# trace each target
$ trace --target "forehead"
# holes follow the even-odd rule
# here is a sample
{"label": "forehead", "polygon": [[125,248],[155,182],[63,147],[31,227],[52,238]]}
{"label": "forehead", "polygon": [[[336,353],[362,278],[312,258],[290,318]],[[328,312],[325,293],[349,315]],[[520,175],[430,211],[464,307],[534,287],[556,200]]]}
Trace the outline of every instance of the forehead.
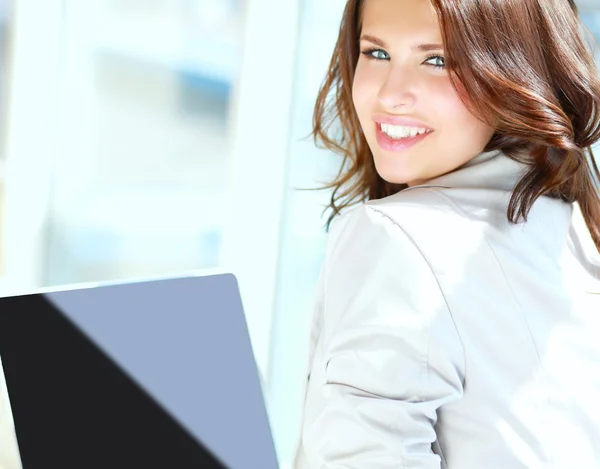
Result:
{"label": "forehead", "polygon": [[437,38],[441,36],[436,12],[429,0],[363,0],[361,8],[361,33],[375,33],[388,36],[415,35]]}

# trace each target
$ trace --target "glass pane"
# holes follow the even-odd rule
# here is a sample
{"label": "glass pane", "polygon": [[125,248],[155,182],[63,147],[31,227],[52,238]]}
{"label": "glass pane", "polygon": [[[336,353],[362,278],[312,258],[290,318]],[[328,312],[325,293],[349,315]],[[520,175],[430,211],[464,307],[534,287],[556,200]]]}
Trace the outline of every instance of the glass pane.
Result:
{"label": "glass pane", "polygon": [[226,189],[229,162],[228,127],[232,82],[240,64],[241,0],[97,0],[85,2],[66,0],[64,34],[65,59],[61,69],[63,138],[54,176],[44,284],[48,285],[165,274],[182,270],[218,267],[223,210],[220,204]]}

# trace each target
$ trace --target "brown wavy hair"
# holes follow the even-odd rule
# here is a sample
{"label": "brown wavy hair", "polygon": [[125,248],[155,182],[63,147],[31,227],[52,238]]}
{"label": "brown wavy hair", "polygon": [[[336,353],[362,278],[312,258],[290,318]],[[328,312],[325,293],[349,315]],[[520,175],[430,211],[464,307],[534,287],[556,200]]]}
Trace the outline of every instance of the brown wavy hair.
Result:
{"label": "brown wavy hair", "polygon": [[[461,88],[469,90],[469,99],[463,101],[470,111],[496,130],[484,151],[501,149],[508,157],[527,164],[530,168],[515,187],[507,211],[508,220],[514,224],[525,220],[535,200],[543,195],[579,204],[594,241],[600,252],[600,173],[591,148],[600,138],[600,75],[592,51],[595,41],[580,20],[574,0],[527,0],[507,2],[503,0],[430,0],[438,15],[445,51],[445,60],[452,84],[459,95]],[[337,41],[326,77],[320,88],[314,111],[312,136],[319,147],[329,149],[344,157],[336,178],[321,189],[333,189],[328,209],[332,209],[326,227],[346,206],[388,196],[405,189],[406,185],[388,183],[377,174],[372,154],[360,126],[352,101],[352,83],[359,55],[362,0],[347,0]]]}

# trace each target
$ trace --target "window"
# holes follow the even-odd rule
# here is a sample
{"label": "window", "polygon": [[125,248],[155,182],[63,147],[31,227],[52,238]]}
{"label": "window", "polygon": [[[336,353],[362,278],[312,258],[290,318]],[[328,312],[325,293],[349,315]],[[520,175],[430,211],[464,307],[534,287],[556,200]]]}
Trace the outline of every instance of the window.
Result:
{"label": "window", "polygon": [[61,139],[55,159],[49,213],[46,229],[47,237],[41,282],[50,285],[161,275],[184,270],[218,267],[221,244],[225,194],[231,157],[229,145],[229,120],[232,88],[241,63],[241,27],[240,6],[236,0],[189,1],[103,0],[92,2],[66,0],[63,27],[63,59],[60,71],[60,107]]}

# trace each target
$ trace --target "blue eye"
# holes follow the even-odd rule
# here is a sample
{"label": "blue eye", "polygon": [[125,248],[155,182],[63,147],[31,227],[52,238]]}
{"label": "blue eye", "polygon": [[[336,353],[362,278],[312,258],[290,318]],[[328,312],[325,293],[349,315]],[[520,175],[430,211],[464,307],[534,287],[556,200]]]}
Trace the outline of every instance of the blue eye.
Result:
{"label": "blue eye", "polygon": [[363,51],[362,54],[365,55],[368,59],[381,60],[389,60],[389,54],[383,50],[381,49],[370,49]]}
{"label": "blue eye", "polygon": [[[371,48],[360,52],[370,60],[375,60],[379,61],[384,60],[390,60],[390,55],[382,49]],[[427,65],[435,68],[436,69],[441,69],[445,68],[445,60],[443,56],[437,55],[432,55],[427,57],[426,61]],[[434,63],[427,63],[434,59],[436,59]]]}
{"label": "blue eye", "polygon": [[445,68],[445,60],[443,56],[435,55],[429,57],[426,59],[426,63],[433,59],[439,59],[437,64],[427,64],[434,67],[437,69],[440,69]]}

